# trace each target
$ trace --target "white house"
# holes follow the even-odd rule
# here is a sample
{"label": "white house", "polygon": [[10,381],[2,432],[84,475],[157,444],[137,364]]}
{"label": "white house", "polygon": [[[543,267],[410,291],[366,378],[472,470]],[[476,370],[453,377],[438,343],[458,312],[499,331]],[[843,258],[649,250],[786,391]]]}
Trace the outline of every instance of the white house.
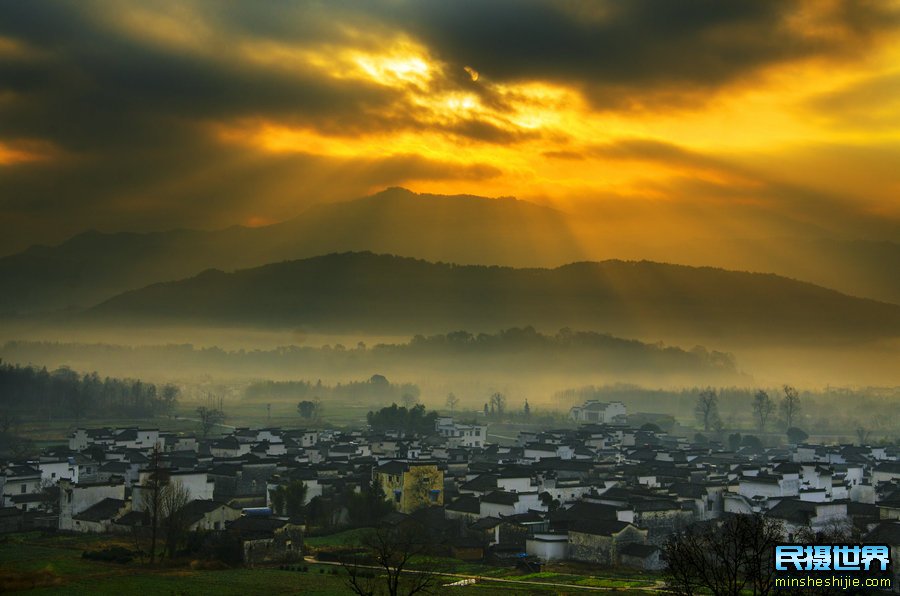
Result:
{"label": "white house", "polygon": [[[187,491],[189,500],[213,500],[214,481],[210,479],[207,470],[193,470],[191,471],[166,471],[161,474],[171,482],[179,482]],[[139,475],[139,484],[132,486],[133,511],[144,511],[146,507],[146,500],[144,496],[147,492],[150,479],[153,474],[152,470],[142,470]]]}
{"label": "white house", "polygon": [[496,517],[513,515],[527,512],[529,509],[540,510],[546,510],[546,506],[541,503],[537,492],[525,493],[512,493],[498,490],[487,494],[481,497],[479,513],[480,517],[486,517],[491,516]]}
{"label": "white house", "polygon": [[450,417],[445,416],[437,419],[435,424],[438,434],[448,439],[447,444],[451,447],[484,447],[486,440],[486,436],[487,426],[474,424],[458,424]]}
{"label": "white house", "polygon": [[72,531],[76,530],[75,516],[106,499],[113,499],[125,502],[125,488],[124,479],[116,478],[106,482],[77,484],[65,479],[59,482],[60,494],[60,508],[59,529]]}
{"label": "white house", "polygon": [[39,461],[33,464],[41,471],[41,482],[55,484],[60,480],[65,478],[78,482],[78,468],[70,462],[70,458],[41,458]]}
{"label": "white house", "polygon": [[797,496],[799,495],[799,481],[795,478],[785,478],[780,475],[760,474],[754,477],[750,476],[742,477],[739,482],[738,493],[743,496],[752,499],[756,497],[763,497],[767,498]]}
{"label": "white house", "polygon": [[0,507],[16,506],[22,509],[27,509],[27,505],[21,504],[28,501],[28,495],[35,495],[41,492],[41,471],[29,465],[9,465],[0,472]]}
{"label": "white house", "polygon": [[534,535],[526,539],[526,553],[535,557],[546,563],[553,561],[566,559],[568,554],[568,534],[544,533],[534,533]]}
{"label": "white house", "polygon": [[606,424],[625,424],[627,420],[627,409],[623,402],[616,401],[607,403],[596,400],[589,400],[580,406],[575,406],[570,409],[570,418],[577,422],[588,422]]}

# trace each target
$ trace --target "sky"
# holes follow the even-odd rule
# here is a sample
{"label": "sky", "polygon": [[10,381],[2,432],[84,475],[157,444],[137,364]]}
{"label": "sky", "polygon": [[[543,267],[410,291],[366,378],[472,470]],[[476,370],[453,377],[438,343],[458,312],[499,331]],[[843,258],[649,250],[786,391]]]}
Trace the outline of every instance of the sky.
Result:
{"label": "sky", "polygon": [[893,0],[595,0],[393,0],[306,2],[263,1],[31,2],[0,1],[0,255],[38,243],[57,243],[83,230],[132,231],[262,225],[294,217],[313,204],[365,196],[392,185],[421,192],[516,197],[555,207],[608,234],[635,237],[779,237],[788,235],[894,241],[900,239],[900,2]]}

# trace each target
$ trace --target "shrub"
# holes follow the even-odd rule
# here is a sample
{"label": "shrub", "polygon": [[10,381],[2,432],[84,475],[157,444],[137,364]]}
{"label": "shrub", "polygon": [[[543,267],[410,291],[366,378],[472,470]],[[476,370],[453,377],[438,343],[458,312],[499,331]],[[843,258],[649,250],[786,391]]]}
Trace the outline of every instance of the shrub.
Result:
{"label": "shrub", "polygon": [[115,546],[104,549],[95,551],[84,551],[81,558],[98,561],[122,564],[126,564],[131,562],[135,556],[136,552],[120,546]]}

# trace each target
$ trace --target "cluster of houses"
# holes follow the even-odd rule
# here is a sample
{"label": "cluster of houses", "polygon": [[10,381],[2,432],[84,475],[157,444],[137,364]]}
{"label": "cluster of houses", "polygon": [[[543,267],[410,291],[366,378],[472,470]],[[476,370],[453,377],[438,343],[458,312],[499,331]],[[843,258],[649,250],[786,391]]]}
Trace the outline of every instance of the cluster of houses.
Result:
{"label": "cluster of houses", "polygon": [[51,449],[38,459],[5,463],[0,471],[0,531],[49,526],[72,532],[128,532],[146,521],[146,495],[152,474],[151,459],[190,493],[187,507],[190,530],[237,532],[246,538],[245,561],[270,561],[303,548],[300,533],[313,521],[280,513],[271,500],[278,487],[299,481],[305,485],[303,503],[331,502],[331,519],[338,527],[349,518],[342,509],[345,497],[377,483],[394,509],[393,520],[419,519],[440,529],[455,557],[466,559],[516,560],[525,557],[542,562],[568,560],[651,569],[661,569],[660,547],[670,534],[690,524],[739,513],[761,513],[782,521],[790,539],[801,532],[841,529],[858,540],[900,545],[900,455],[898,447],[806,444],[769,448],[746,446],[733,451],[715,442],[694,443],[649,425],[638,429],[625,423],[624,406],[588,402],[576,416],[589,420],[572,429],[522,431],[514,445],[488,443],[487,426],[439,417],[434,433],[413,437],[400,432],[239,428],[222,438],[201,438],[140,428],[75,430],[66,449]]}

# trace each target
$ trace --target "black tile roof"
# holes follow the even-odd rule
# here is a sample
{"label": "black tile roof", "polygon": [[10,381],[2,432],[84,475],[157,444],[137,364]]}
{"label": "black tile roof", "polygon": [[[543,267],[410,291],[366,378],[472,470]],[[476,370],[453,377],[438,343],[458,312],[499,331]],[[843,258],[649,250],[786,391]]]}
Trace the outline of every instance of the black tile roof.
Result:
{"label": "black tile roof", "polygon": [[111,519],[117,515],[127,503],[124,500],[112,498],[105,498],[89,508],[74,516],[73,519],[81,521],[98,522]]}

